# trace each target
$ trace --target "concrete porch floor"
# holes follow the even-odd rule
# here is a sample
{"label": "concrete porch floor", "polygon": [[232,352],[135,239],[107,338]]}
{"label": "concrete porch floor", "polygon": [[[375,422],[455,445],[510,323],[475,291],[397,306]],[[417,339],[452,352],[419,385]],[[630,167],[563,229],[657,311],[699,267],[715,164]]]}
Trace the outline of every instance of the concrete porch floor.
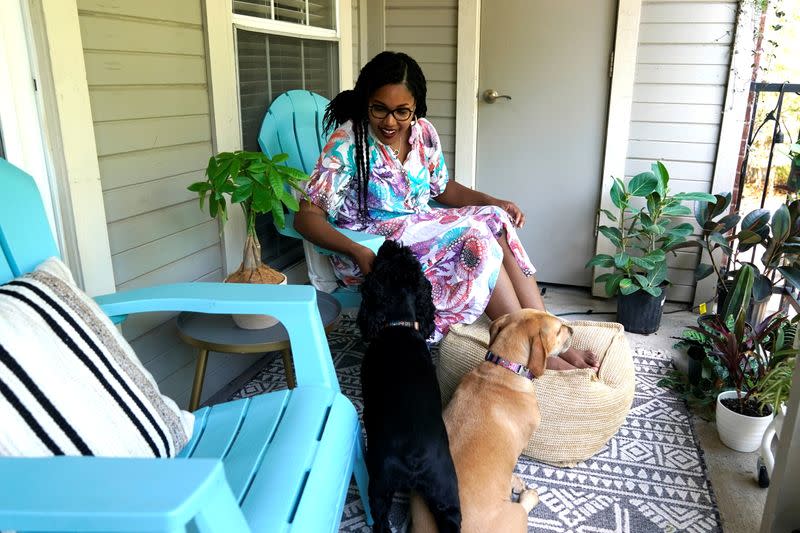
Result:
{"label": "concrete porch floor", "polygon": [[[754,475],[758,453],[740,453],[727,448],[719,439],[715,424],[693,416],[694,427],[704,454],[710,480],[717,503],[724,531],[728,533],[753,533],[759,531],[768,489],[759,488]],[[607,312],[615,313],[616,306],[615,302],[592,297],[588,289],[541,284],[547,289],[544,298],[547,310],[555,314],[579,312],[562,317],[566,320],[586,320],[609,321],[615,320],[614,314],[585,314],[590,309],[595,313]],[[680,335],[685,326],[695,323],[697,315],[683,310],[687,305],[667,303],[664,309],[665,313],[657,333],[649,335],[626,333],[632,348],[642,347],[674,354],[673,344],[677,341],[671,337]]]}

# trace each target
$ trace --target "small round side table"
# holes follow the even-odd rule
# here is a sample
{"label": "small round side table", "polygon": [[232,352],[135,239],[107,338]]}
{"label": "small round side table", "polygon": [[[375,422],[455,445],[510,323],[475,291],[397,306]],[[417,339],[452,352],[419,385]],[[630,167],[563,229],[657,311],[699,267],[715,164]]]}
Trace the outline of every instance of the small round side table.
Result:
{"label": "small round side table", "polygon": [[[251,354],[281,350],[288,387],[293,389],[295,385],[294,370],[288,333],[281,323],[264,329],[252,330],[239,328],[229,314],[209,314],[193,312],[183,312],[178,315],[177,323],[178,335],[184,342],[199,349],[189,407],[190,412],[198,408],[204,380],[209,350],[237,354]],[[317,303],[326,333],[333,329],[341,312],[341,304],[327,293],[317,290]]]}

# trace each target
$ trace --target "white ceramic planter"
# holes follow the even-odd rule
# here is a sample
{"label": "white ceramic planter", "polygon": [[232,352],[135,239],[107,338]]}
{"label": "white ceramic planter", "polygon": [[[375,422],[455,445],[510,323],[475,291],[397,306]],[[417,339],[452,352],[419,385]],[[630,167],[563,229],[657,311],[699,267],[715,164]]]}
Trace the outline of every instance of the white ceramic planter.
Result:
{"label": "white ceramic planter", "polygon": [[737,398],[737,391],[727,391],[719,394],[717,398],[716,411],[716,421],[719,435],[722,442],[731,449],[742,452],[755,452],[759,447],[766,429],[772,420],[773,415],[761,417],[754,417],[742,415],[730,410],[721,403],[721,399]]}
{"label": "white ceramic planter", "polygon": [[[259,329],[265,329],[273,326],[279,322],[278,319],[270,315],[237,314],[233,314],[232,317],[236,325],[241,328],[250,330]],[[283,285],[287,284],[287,279],[284,274],[283,280],[279,285]]]}

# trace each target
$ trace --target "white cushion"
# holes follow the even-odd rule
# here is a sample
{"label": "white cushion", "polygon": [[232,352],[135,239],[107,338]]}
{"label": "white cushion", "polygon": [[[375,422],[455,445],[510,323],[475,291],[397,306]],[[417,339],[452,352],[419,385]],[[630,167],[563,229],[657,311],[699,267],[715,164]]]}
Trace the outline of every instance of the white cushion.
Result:
{"label": "white cushion", "polygon": [[191,435],[194,416],[182,410],[170,399],[160,394],[156,383],[118,330],[94,302],[76,286],[66,266],[58,259],[50,258],[33,271],[0,287],[0,418],[3,428],[0,432],[0,456],[87,455],[133,457],[173,457],[180,451]]}

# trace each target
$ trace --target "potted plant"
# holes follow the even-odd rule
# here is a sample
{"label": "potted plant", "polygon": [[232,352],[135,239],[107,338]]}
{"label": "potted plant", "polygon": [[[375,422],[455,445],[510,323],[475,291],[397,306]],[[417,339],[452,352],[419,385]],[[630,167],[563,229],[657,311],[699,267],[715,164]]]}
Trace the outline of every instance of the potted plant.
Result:
{"label": "potted plant", "polygon": [[[737,213],[729,213],[731,193],[715,195],[714,200],[706,204],[699,204],[695,212],[695,217],[702,230],[700,244],[708,253],[710,263],[699,263],[694,275],[698,281],[714,273],[717,278],[717,302],[722,301],[733,283],[733,278],[743,265],[748,265],[755,270],[751,304],[765,301],[781,284],[800,289],[800,201],[790,194],[787,199],[789,203],[782,205],[772,214],[766,209],[756,209],[742,217]],[[718,263],[714,253],[720,249],[727,259],[725,267]],[[757,246],[764,247],[758,262],[754,260]],[[747,319],[753,319],[753,310],[747,312]]]}
{"label": "potted plant", "polygon": [[783,367],[784,361],[798,353],[791,345],[796,327],[783,312],[776,312],[752,327],[745,319],[746,309],[750,301],[755,273],[752,267],[744,265],[736,275],[734,286],[723,306],[723,314],[704,315],[699,318],[699,326],[692,329],[708,334],[711,342],[710,356],[718,359],[727,371],[727,380],[731,389],[720,393],[717,398],[716,409],[717,426],[721,441],[727,446],[738,451],[752,452],[756,450],[777,406],[756,400],[761,395],[763,399],[769,397],[768,390],[773,390],[771,383]]}
{"label": "potted plant", "polygon": [[667,283],[667,253],[687,246],[698,245],[693,241],[686,240],[694,231],[690,223],[675,224],[670,217],[689,216],[693,211],[682,203],[686,201],[708,202],[714,200],[714,195],[696,192],[671,194],[669,187],[669,173],[661,161],[652,164],[652,171],[641,173],[633,177],[627,185],[620,178],[615,178],[610,193],[611,200],[618,211],[614,213],[604,209],[600,212],[615,225],[600,225],[598,229],[615,247],[615,254],[597,254],[585,266],[614,269],[598,276],[595,281],[605,284],[605,291],[609,297],[617,295],[617,320],[625,326],[626,331],[641,333],[653,333],[659,328],[665,296],[664,289]]}
{"label": "potted plant", "polygon": [[[207,204],[210,215],[220,219],[223,226],[228,220],[228,202],[239,205],[243,211],[247,227],[247,235],[243,252],[243,261],[237,270],[227,276],[224,281],[234,283],[261,283],[286,284],[286,276],[263,263],[261,257],[261,248],[256,231],[256,216],[260,214],[271,214],[276,225],[282,229],[285,225],[284,208],[294,211],[299,209],[299,202],[292,193],[292,189],[304,194],[299,184],[309,177],[303,172],[283,164],[288,158],[288,154],[279,154],[271,159],[262,152],[237,151],[224,152],[210,158],[205,173],[206,179],[192,184],[187,189],[198,193],[201,210]],[[233,315],[238,326],[248,329],[257,329],[268,327],[276,322],[275,318],[258,315]]]}

